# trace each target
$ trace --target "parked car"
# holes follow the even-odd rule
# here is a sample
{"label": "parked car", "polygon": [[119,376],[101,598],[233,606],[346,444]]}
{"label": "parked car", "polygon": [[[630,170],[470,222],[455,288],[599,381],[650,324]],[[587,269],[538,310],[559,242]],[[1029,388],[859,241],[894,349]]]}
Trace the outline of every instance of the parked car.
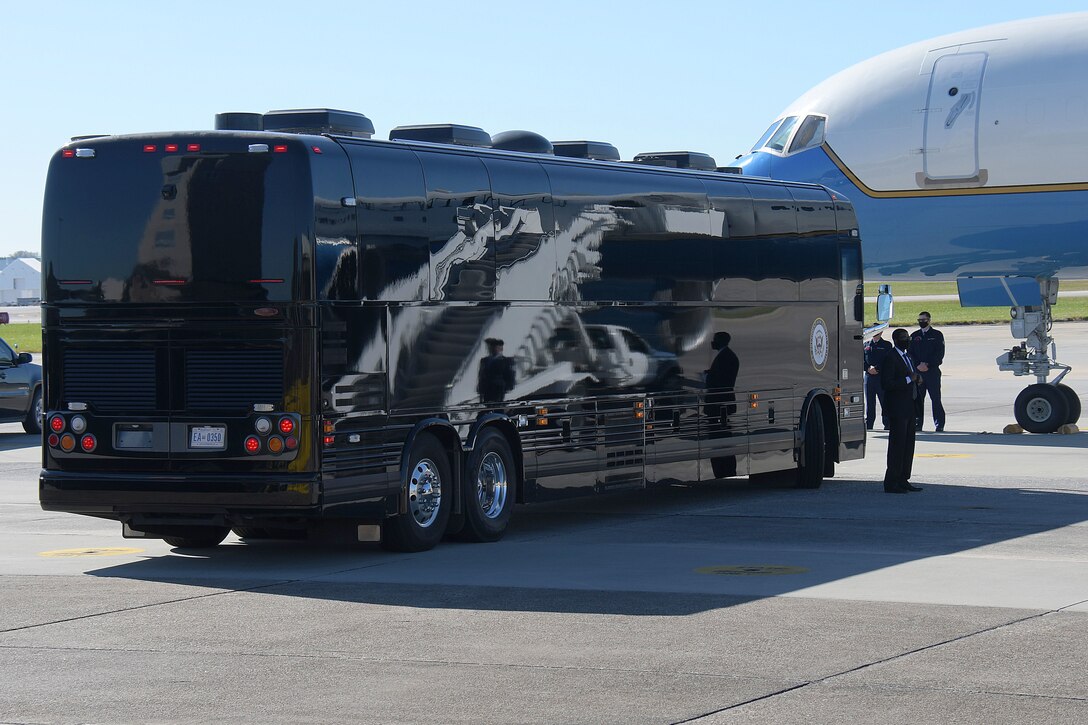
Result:
{"label": "parked car", "polygon": [[[42,430],[42,373],[41,366],[32,362],[31,353],[18,353],[4,340],[0,338],[0,422],[21,422],[25,431],[31,434],[40,435]],[[7,322],[7,313],[0,313],[0,324]]]}

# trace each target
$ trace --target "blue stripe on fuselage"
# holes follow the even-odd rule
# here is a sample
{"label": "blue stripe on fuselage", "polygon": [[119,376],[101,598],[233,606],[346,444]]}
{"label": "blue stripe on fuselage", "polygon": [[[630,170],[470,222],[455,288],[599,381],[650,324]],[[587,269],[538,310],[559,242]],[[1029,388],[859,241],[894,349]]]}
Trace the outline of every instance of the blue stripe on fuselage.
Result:
{"label": "blue stripe on fuselage", "polygon": [[744,169],[744,175],[820,183],[848,198],[855,207],[859,221],[867,274],[875,278],[900,277],[909,279],[948,278],[966,274],[1059,274],[1069,278],[1088,277],[1088,191],[1031,191],[997,194],[940,195],[917,197],[876,198],[868,196],[845,175],[822,148],[815,148],[786,157],[757,151],[731,163]]}

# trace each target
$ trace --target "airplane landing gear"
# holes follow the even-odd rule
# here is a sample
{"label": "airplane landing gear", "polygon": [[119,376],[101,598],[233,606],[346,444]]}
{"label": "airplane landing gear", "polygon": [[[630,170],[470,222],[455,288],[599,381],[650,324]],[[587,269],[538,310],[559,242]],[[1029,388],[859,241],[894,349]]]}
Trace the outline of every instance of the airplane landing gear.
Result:
{"label": "airplane landing gear", "polygon": [[[1057,361],[1056,345],[1049,333],[1052,327],[1051,306],[1057,303],[1058,280],[1047,276],[1033,277],[968,277],[957,279],[961,306],[995,306],[1011,302],[1011,335],[1022,342],[996,358],[1000,370],[1013,372],[1015,376],[1034,375],[1038,382],[1028,386],[1018,395],[1014,404],[1014,414],[1018,424],[1026,431],[1034,433],[1053,433],[1064,425],[1076,423],[1081,414],[1081,402],[1073,389],[1060,383],[1072,368]],[[1051,371],[1062,371],[1053,381],[1047,381]]]}

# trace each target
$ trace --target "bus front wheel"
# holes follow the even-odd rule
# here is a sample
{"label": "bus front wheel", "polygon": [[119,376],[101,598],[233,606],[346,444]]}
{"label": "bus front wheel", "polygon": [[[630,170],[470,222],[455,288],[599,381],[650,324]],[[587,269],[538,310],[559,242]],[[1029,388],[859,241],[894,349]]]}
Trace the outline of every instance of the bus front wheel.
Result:
{"label": "bus front wheel", "polygon": [[517,474],[510,446],[505,437],[494,428],[487,428],[480,434],[467,461],[463,490],[464,526],[458,538],[465,541],[480,542],[492,542],[502,538],[513,512]]}
{"label": "bus front wheel", "polygon": [[438,544],[446,530],[452,504],[453,482],[448,454],[438,439],[428,433],[420,433],[413,444],[406,468],[407,512],[386,520],[383,526],[382,544],[387,548],[396,551],[414,552],[428,550]]}
{"label": "bus front wheel", "polygon": [[813,403],[808,410],[805,423],[803,444],[799,457],[796,484],[798,488],[816,489],[821,485],[825,470],[825,460],[826,448],[823,416],[817,404]]}

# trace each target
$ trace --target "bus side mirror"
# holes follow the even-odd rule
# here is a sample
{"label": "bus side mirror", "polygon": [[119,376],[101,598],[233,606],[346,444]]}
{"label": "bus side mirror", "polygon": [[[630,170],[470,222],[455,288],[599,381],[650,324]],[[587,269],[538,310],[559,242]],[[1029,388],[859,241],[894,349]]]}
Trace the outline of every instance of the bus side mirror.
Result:
{"label": "bus side mirror", "polygon": [[890,285],[884,284],[879,286],[877,301],[877,321],[882,323],[890,321],[893,315],[893,297],[890,289]]}

